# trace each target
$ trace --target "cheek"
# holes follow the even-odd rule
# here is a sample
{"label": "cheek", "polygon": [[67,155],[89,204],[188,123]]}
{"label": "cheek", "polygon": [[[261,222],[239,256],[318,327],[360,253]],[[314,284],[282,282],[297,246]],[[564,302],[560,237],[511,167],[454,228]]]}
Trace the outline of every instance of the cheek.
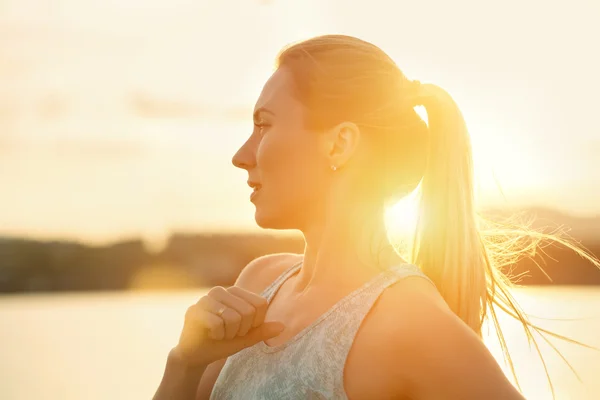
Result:
{"label": "cheek", "polygon": [[322,161],[318,154],[316,139],[305,135],[310,135],[314,133],[301,131],[292,133],[273,130],[264,136],[257,150],[256,159],[262,183],[271,192],[276,192],[282,198],[294,197],[303,200],[321,186],[319,182],[323,179],[321,168],[323,170]]}

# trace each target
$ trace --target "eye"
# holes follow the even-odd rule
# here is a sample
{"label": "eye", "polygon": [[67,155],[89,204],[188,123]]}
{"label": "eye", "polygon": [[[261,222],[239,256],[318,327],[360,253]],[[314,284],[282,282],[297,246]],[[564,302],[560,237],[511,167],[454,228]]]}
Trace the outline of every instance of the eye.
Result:
{"label": "eye", "polygon": [[264,129],[271,125],[268,124],[263,122],[256,122],[254,123],[255,129],[256,129],[261,133],[263,133]]}

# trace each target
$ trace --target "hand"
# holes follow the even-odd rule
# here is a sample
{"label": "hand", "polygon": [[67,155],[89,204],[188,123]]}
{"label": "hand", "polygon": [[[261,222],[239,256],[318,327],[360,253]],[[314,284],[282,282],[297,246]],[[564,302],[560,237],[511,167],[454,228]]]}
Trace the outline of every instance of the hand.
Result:
{"label": "hand", "polygon": [[177,346],[173,350],[178,358],[188,366],[206,366],[215,361],[232,355],[247,347],[276,336],[284,330],[284,325],[278,322],[264,322],[266,312],[268,304],[265,298],[239,287],[233,286],[226,289],[220,286],[213,288],[194,305],[187,310],[183,329]]}

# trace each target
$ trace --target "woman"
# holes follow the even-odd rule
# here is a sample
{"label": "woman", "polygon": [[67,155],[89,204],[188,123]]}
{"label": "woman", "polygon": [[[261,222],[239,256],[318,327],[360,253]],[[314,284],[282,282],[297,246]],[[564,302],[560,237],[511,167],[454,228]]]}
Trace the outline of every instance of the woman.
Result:
{"label": "woman", "polygon": [[[482,323],[492,303],[501,305],[532,329],[507,292],[508,282],[494,264],[494,255],[479,227],[474,211],[472,165],[469,137],[461,113],[449,95],[439,87],[408,80],[392,60],[378,47],[353,37],[332,35],[314,38],[288,47],[279,55],[276,70],[266,84],[254,108],[254,131],[233,158],[234,165],[248,172],[257,225],[267,229],[300,229],[306,240],[304,255],[278,254],[261,257],[247,265],[232,288],[215,287],[188,310],[179,344],[169,354],[165,374],[154,399],[394,399],[521,399],[481,340]],[[420,218],[414,240],[410,265],[388,244],[383,209],[414,190],[420,184],[421,201]],[[428,116],[428,126],[413,109],[424,105]]]}

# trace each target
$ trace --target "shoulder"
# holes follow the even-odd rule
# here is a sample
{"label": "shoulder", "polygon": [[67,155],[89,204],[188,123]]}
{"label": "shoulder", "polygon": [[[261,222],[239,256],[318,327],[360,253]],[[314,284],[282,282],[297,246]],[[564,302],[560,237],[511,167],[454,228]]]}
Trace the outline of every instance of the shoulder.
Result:
{"label": "shoulder", "polygon": [[385,375],[385,380],[381,382],[388,394],[406,393],[424,398],[498,398],[509,399],[520,398],[508,381],[481,339],[451,310],[435,287],[426,279],[411,276],[400,280],[383,292],[363,325],[362,343],[368,347],[370,358],[360,358],[373,370],[379,370],[381,375]]}
{"label": "shoulder", "polygon": [[[373,308],[370,317],[377,322],[385,322],[389,331],[397,333],[411,334],[422,331],[422,328],[432,328],[439,324],[447,323],[457,318],[434,285],[427,279],[417,275],[411,275],[401,279],[383,291]],[[411,339],[411,336],[403,336],[403,340]],[[388,318],[394,314],[394,318]]]}
{"label": "shoulder", "polygon": [[277,253],[259,257],[253,260],[244,267],[236,280],[235,285],[259,294],[278,277],[289,268],[302,260],[303,255],[292,253]]}
{"label": "shoulder", "polygon": [[454,338],[466,335],[470,338],[477,338],[474,332],[454,314],[434,285],[427,280],[416,276],[400,280],[382,293],[379,300],[375,305],[370,316],[370,322],[373,327],[383,327],[379,334],[382,346],[380,354],[382,363],[389,365],[397,361],[398,357],[402,357],[403,363],[397,371],[404,378],[408,377],[424,362],[428,362],[423,358],[430,354],[434,357],[442,356],[446,345]]}
{"label": "shoulder", "polygon": [[373,309],[372,318],[374,325],[385,324],[384,339],[392,353],[401,353],[406,356],[416,351],[421,354],[421,347],[431,347],[433,342],[440,343],[440,332],[445,332],[445,335],[456,334],[471,334],[477,336],[454,314],[433,284],[427,280],[416,276],[412,276],[401,280],[384,291]]}
{"label": "shoulder", "polygon": [[[406,372],[411,370],[413,362],[421,355],[420,347],[427,346],[428,337],[432,338],[440,333],[446,320],[452,320],[453,314],[433,284],[421,276],[411,275],[401,279],[383,291],[365,318],[358,332],[349,355],[347,368],[351,370],[368,370],[372,376],[369,380],[375,386],[353,387],[349,378],[346,382],[349,390],[356,389],[355,393],[365,393],[375,390],[383,397],[407,392],[410,385],[409,376]],[[361,398],[365,396],[358,395],[354,397]]]}

